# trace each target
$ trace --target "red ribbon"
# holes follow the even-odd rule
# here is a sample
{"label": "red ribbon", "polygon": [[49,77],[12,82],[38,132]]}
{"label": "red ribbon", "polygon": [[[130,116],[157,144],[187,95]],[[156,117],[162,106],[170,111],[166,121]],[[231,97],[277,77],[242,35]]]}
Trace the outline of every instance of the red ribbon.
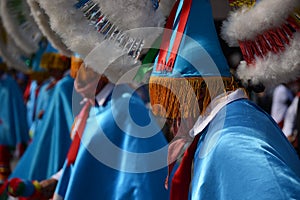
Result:
{"label": "red ribbon", "polygon": [[28,102],[30,94],[30,90],[32,81],[30,80],[29,80],[26,86],[23,96],[23,98],[26,104]]}
{"label": "red ribbon", "polygon": [[158,62],[157,66],[156,71],[172,71],[177,55],[177,54],[186,25],[190,11],[192,3],[192,0],[184,0],[180,16],[178,27],[175,38],[171,53],[169,58],[167,61],[167,50],[170,45],[171,31],[176,15],[177,10],[179,5],[180,0],[177,0],[174,6],[173,7],[165,27],[166,29],[164,32],[162,40],[162,44],[160,48],[160,54],[159,52]]}
{"label": "red ribbon", "polygon": [[[80,144],[80,141],[83,134],[84,129],[86,125],[87,117],[88,119],[89,112],[91,105],[89,101],[87,101],[87,102],[77,117],[76,117],[75,126],[72,128],[76,129],[71,131],[75,131],[75,135],[72,143],[69,150],[67,157],[67,165],[69,166],[75,162],[79,148]],[[76,123],[78,123],[78,127],[76,124]]]}
{"label": "red ribbon", "polygon": [[201,134],[198,134],[194,139],[192,143],[185,152],[182,160],[179,166],[172,179],[171,186],[170,196],[170,200],[187,200],[189,195],[189,188],[190,188],[192,164],[195,152],[197,148],[198,142]]}

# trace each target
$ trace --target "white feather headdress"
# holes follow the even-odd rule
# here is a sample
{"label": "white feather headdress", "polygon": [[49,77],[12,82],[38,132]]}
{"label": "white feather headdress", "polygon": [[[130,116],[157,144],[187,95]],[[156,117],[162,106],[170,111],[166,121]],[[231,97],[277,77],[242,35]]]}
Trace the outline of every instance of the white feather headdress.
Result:
{"label": "white feather headdress", "polygon": [[3,24],[7,32],[14,40],[16,44],[22,51],[28,55],[32,54],[38,50],[38,44],[42,36],[41,32],[40,32],[38,27],[30,15],[30,10],[25,0],[0,0],[0,11]]}
{"label": "white feather headdress", "polygon": [[19,71],[26,73],[28,70],[28,68],[25,63],[21,58],[22,54],[19,49],[14,42],[14,40],[7,34],[5,29],[2,24],[1,19],[0,21],[0,55],[4,62],[6,63],[9,68],[13,68]]}
{"label": "white feather headdress", "polygon": [[251,0],[238,1],[232,0],[228,0],[233,9],[228,18],[223,24],[222,37],[227,41],[230,46],[240,46],[245,60],[240,63],[237,70],[238,77],[246,82],[250,81],[254,84],[261,83],[268,87],[277,84],[291,81],[300,77],[300,72],[300,14],[299,10],[300,6],[300,0],[263,0],[259,1]]}
{"label": "white feather headdress", "polygon": [[52,45],[55,48],[61,53],[69,57],[72,55],[72,51],[68,49],[68,48],[63,42],[61,37],[54,31],[52,29],[50,26],[50,21],[48,16],[45,12],[40,6],[38,2],[35,0],[27,0],[27,2],[30,8],[31,13],[34,19],[42,33]]}
{"label": "white feather headdress", "polygon": [[[145,34],[145,31],[135,31],[134,34],[130,30],[139,28],[152,27],[162,27],[165,22],[165,17],[163,13],[167,13],[169,8],[154,10],[152,0],[108,0],[51,0],[36,0],[46,12],[49,17],[52,29],[60,35],[67,46],[73,51],[81,55],[84,60],[91,51],[96,56],[89,56],[89,60],[84,61],[93,68],[100,73],[104,73],[112,82],[116,82],[120,75],[124,74],[134,65],[139,63],[138,58],[144,45],[149,46],[160,34],[162,29],[158,29],[158,31],[151,34]],[[103,56],[102,60],[105,64],[98,62],[100,57],[105,54],[107,57]],[[168,0],[169,3],[175,0]],[[116,58],[116,60],[111,60],[111,58]]]}

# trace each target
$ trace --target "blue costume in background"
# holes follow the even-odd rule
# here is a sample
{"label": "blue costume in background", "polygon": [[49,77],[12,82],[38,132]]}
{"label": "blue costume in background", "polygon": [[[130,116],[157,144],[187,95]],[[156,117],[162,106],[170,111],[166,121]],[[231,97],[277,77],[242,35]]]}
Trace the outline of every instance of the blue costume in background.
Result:
{"label": "blue costume in background", "polygon": [[36,81],[31,81],[30,85],[30,89],[28,90],[30,90],[28,100],[26,104],[27,112],[27,116],[28,126],[29,128],[32,124],[34,120],[34,108],[36,101],[37,97],[36,99],[36,91],[38,87],[38,85]]}
{"label": "blue costume in background", "polygon": [[[143,101],[136,95],[131,96],[132,89],[124,85],[119,85],[114,88],[117,97],[110,95],[103,101],[96,98],[97,105],[91,108],[84,131],[80,146],[75,162],[68,166],[67,162],[65,163],[62,174],[57,186],[54,199],[68,199],[72,200],[91,199],[143,199],[147,200],[160,199],[168,199],[168,192],[164,187],[164,183],[167,172],[166,164],[167,152],[167,143],[164,137],[156,123],[151,122],[150,113],[146,108]],[[153,156],[147,157],[147,155],[156,152]],[[147,134],[149,130],[153,135]],[[107,87],[107,85],[98,95]],[[140,126],[140,129],[134,126]]]}
{"label": "blue costume in background", "polygon": [[[71,142],[70,135],[71,127],[74,120],[72,110],[72,98],[74,79],[67,75],[56,83],[53,89],[51,97],[47,96],[51,101],[46,106],[45,110],[46,110],[42,120],[38,124],[35,130],[35,135],[32,142],[19,162],[10,177],[11,178],[19,178],[27,180],[43,180],[48,178],[55,173],[62,167]],[[41,97],[41,103],[45,103],[43,97]],[[46,89],[47,85],[43,88]]]}
{"label": "blue costume in background", "polygon": [[0,101],[1,105],[0,114],[0,167],[1,170],[0,175],[1,175],[0,179],[5,180],[10,172],[10,168],[11,150],[16,148],[20,157],[29,141],[28,128],[27,123],[26,112],[26,108],[23,99],[22,93],[17,83],[11,76],[5,74],[0,77]]}
{"label": "blue costume in background", "polygon": [[[48,81],[46,80],[42,80],[41,84],[36,80],[31,80],[30,85],[29,97],[27,103],[26,102],[27,111],[27,115],[28,125],[30,128],[32,124],[36,117],[36,113],[37,108],[36,108],[38,96],[41,92],[41,87],[44,85],[48,83]],[[39,45],[39,50],[36,52],[31,61],[31,69],[32,73],[41,73],[46,71],[40,67],[40,64],[42,56],[46,49],[48,43],[49,42],[42,40]],[[36,76],[42,76],[42,74],[38,75]]]}
{"label": "blue costume in background", "polygon": [[26,109],[23,100],[22,94],[17,84],[13,78],[5,73],[0,79],[0,101],[2,106],[0,110],[0,140],[0,145],[6,145],[15,148],[19,144],[23,143],[27,144],[29,139],[28,134],[28,128],[26,118]]}
{"label": "blue costume in background", "polygon": [[272,118],[257,106],[251,102],[245,99],[239,99],[228,104],[222,108],[199,134],[201,134],[195,154],[194,159],[194,174],[191,189],[191,199],[253,199],[300,199],[300,162],[293,148]]}
{"label": "blue costume in background", "polygon": [[55,87],[56,86],[50,87],[51,81],[50,79],[43,82],[39,89],[38,96],[35,101],[35,109],[34,120],[31,125],[29,131],[31,138],[33,138],[36,132],[40,132],[40,130],[43,126],[44,122],[43,123],[44,116],[48,109],[49,104],[51,101]]}
{"label": "blue costume in background", "polygon": [[[185,153],[178,167],[171,172],[170,198],[174,200],[197,199],[206,200],[262,199],[300,199],[300,162],[295,151],[272,118],[255,105],[246,99],[245,94],[232,77],[230,70],[220,46],[213,21],[211,5],[209,0],[181,0],[176,2],[174,8],[169,17],[171,27],[174,31],[171,36],[164,41],[162,46],[168,49],[168,55],[161,50],[159,54],[150,79],[151,105],[160,104],[164,109],[162,113],[159,106],[153,108],[154,113],[174,119],[180,119],[197,117],[198,120],[189,134],[189,126],[187,131],[173,131],[180,134],[170,145],[170,156],[181,151],[179,144],[183,146],[192,141]],[[176,57],[171,58],[173,54],[169,53],[175,44],[179,45]],[[180,27],[184,27],[182,39],[176,31]],[[178,92],[176,98],[172,96],[172,91]],[[171,148],[172,144],[177,144],[178,148]],[[186,22],[182,20],[188,15]],[[192,95],[188,95],[188,91],[192,91]],[[170,40],[170,44],[164,42]],[[192,178],[190,186],[190,177]]]}

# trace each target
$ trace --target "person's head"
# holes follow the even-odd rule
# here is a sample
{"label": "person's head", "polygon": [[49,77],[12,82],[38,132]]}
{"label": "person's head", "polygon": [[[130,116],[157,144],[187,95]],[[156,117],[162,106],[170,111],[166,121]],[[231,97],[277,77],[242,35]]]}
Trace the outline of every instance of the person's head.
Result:
{"label": "person's head", "polygon": [[33,71],[31,70],[27,72],[27,74],[30,80],[35,80],[39,86],[41,83],[42,85],[43,81],[44,81],[50,77],[50,75],[48,71]]}
{"label": "person's head", "polygon": [[99,74],[89,67],[85,66],[83,62],[78,71],[75,79],[74,86],[77,92],[81,94],[84,98],[93,99],[98,92],[102,90],[104,86],[108,83],[108,79],[103,75]]}
{"label": "person's head", "polygon": [[[192,128],[199,116],[204,116],[208,114],[207,111],[211,101],[220,95],[227,95],[227,91],[233,91],[240,87],[232,75],[227,61],[221,48],[213,19],[209,1],[199,1],[190,11],[189,17],[185,25],[183,35],[179,32],[174,31],[170,33],[165,32],[163,38],[173,35],[167,39],[163,39],[157,59],[155,62],[149,83],[150,99],[152,106],[152,110],[155,115],[166,118],[174,135],[179,134],[188,135],[188,131]],[[175,27],[180,26],[181,16],[179,16],[180,20],[175,19],[170,23]],[[178,5],[178,9],[185,9],[179,5]],[[173,18],[169,17],[169,20]]]}
{"label": "person's head", "polygon": [[[211,4],[207,1],[201,1],[196,8],[190,10],[190,18],[187,20],[186,29],[181,39],[181,33],[174,31],[171,33],[173,38],[178,38],[179,42],[178,49],[174,49],[175,43],[171,38],[167,39],[170,43],[163,41],[160,50],[157,61],[154,66],[150,79],[149,89],[150,91],[150,98],[154,114],[171,119],[176,119],[180,118],[185,119],[197,119],[200,115],[204,115],[207,108],[211,100],[221,94],[226,94],[227,91],[234,91],[237,87],[237,83],[233,78],[228,64],[221,48],[212,15],[211,9],[207,9]],[[177,27],[180,20],[174,19],[171,24],[175,23]],[[169,55],[163,51],[173,51]]]}
{"label": "person's head", "polygon": [[40,63],[40,67],[46,69],[53,78],[58,79],[62,78],[64,73],[69,69],[70,69],[71,62],[71,58],[64,55],[58,52],[58,50],[53,47],[49,42],[48,45],[46,49],[41,58]]}
{"label": "person's head", "polygon": [[41,61],[41,67],[45,68],[48,72],[53,78],[58,79],[62,78],[65,72],[70,68],[71,60],[69,57],[64,56],[60,54],[52,53],[47,53],[43,55]]}

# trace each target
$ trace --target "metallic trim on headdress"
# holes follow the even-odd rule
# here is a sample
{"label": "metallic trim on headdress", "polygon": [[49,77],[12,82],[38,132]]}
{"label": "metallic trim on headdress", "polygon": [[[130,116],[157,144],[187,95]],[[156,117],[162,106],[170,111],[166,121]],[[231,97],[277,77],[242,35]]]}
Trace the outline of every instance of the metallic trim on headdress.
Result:
{"label": "metallic trim on headdress", "polygon": [[84,16],[88,19],[90,25],[94,27],[96,31],[104,36],[104,39],[107,39],[111,41],[124,51],[130,56],[134,59],[138,59],[139,56],[143,47],[144,42],[143,39],[130,37],[130,35],[122,30],[116,25],[112,22],[110,20],[101,10],[101,8],[98,4],[91,0],[90,0],[81,6],[77,8],[83,12]]}

